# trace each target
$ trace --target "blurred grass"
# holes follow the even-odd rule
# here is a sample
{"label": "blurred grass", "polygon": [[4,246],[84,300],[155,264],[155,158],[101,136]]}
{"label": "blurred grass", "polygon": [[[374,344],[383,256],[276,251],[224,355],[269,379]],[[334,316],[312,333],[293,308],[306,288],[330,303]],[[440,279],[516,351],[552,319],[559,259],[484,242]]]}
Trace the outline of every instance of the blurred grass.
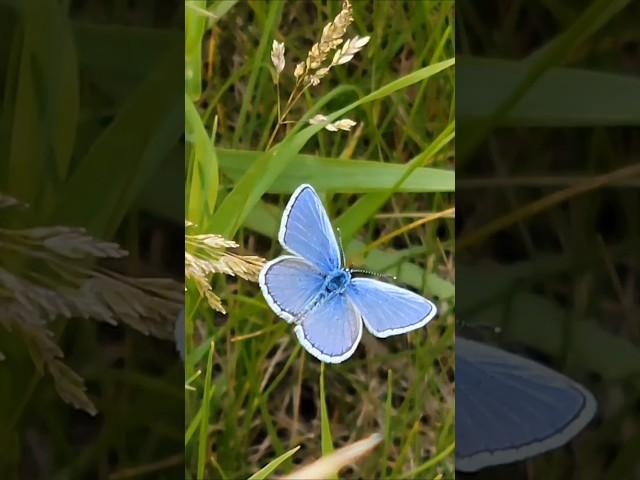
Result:
{"label": "blurred grass", "polygon": [[[182,37],[176,5],[155,6],[116,1],[108,13],[93,4],[37,0],[26,2],[0,1],[0,59],[3,95],[0,113],[0,190],[30,204],[30,208],[2,219],[10,224],[23,226],[48,225],[84,226],[100,238],[117,240],[132,255],[114,268],[133,275],[170,275],[170,268],[159,250],[150,254],[140,232],[141,225],[158,238],[168,239],[172,224],[161,225],[137,204],[139,193],[161,162],[176,160],[172,154],[183,129],[180,97],[170,93],[180,90],[182,79],[175,66],[181,64]],[[0,343],[7,354],[0,376],[0,478],[104,478],[111,472],[116,479],[152,471],[156,478],[173,478],[183,455],[179,449],[183,430],[176,432],[171,413],[182,409],[181,369],[176,367],[172,345],[122,327],[115,329],[83,318],[67,323],[56,321],[54,329],[65,351],[65,361],[87,380],[88,392],[100,413],[96,418],[80,413],[63,403],[49,379],[35,372],[25,346],[14,341],[6,351],[3,346],[14,337],[1,334]]]}
{"label": "blurred grass", "polygon": [[[453,348],[455,299],[453,281],[453,219],[444,217],[405,231],[397,229],[412,222],[401,213],[412,212],[420,217],[452,208],[454,185],[454,135],[453,2],[354,2],[354,22],[349,35],[372,35],[371,43],[349,64],[335,68],[322,83],[302,96],[302,104],[291,113],[292,119],[307,118],[319,112],[336,119],[347,113],[361,124],[351,132],[329,133],[316,126],[295,125],[266,153],[262,153],[277,111],[269,54],[272,39],[285,42],[287,65],[280,86],[283,97],[291,91],[295,61],[304,57],[324,26],[339,10],[340,2],[249,2],[222,6],[222,2],[196,2],[195,7],[219,14],[208,18],[202,41],[186,53],[190,63],[201,58],[203,75],[202,94],[195,103],[201,114],[203,131],[215,131],[215,151],[219,167],[218,197],[214,216],[207,215],[203,191],[197,201],[187,198],[187,211],[200,218],[199,229],[223,233],[242,245],[244,251],[272,258],[280,253],[276,232],[284,202],[299,183],[312,182],[323,197],[333,222],[349,229],[352,240],[345,245],[349,259],[367,267],[397,275],[400,281],[436,299],[442,314],[420,332],[381,341],[366,334],[354,357],[340,365],[321,365],[299,346],[290,328],[267,308],[256,285],[229,278],[218,278],[213,287],[222,296],[229,314],[223,316],[205,308],[191,291],[186,292],[187,348],[185,378],[192,378],[198,368],[204,370],[210,342],[215,342],[211,399],[203,395],[206,379],[196,376],[185,391],[188,432],[185,443],[187,478],[194,478],[206,446],[206,478],[247,478],[260,470],[281,474],[325,455],[333,444],[337,449],[376,432],[385,433],[383,443],[376,452],[343,472],[340,478],[414,478],[453,477]],[[192,171],[199,138],[187,138],[186,172]],[[365,254],[362,248],[389,232],[396,232],[389,242]],[[206,440],[195,438],[195,430],[206,421],[205,407],[210,413]],[[185,191],[196,188],[190,179]]]}
{"label": "blurred grass", "polygon": [[630,442],[636,441],[640,424],[636,406],[640,396],[640,337],[638,333],[637,287],[639,225],[637,136],[638,118],[638,38],[634,19],[640,12],[638,2],[583,2],[565,0],[534,5],[521,3],[508,12],[490,16],[471,2],[458,2],[458,61],[462,74],[458,87],[460,137],[465,143],[463,164],[458,163],[458,205],[460,216],[457,288],[460,298],[458,314],[469,325],[501,326],[501,333],[490,340],[529,354],[578,380],[594,393],[599,403],[597,419],[566,449],[559,449],[523,464],[488,470],[473,478],[512,478],[525,472],[528,478],[561,479],[637,478],[640,461],[630,459]]}

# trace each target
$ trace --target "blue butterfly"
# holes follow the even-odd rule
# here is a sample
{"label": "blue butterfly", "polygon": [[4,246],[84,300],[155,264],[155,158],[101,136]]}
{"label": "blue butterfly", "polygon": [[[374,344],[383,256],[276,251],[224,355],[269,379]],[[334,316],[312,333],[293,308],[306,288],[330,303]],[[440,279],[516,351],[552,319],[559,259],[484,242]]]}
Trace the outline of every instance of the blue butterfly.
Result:
{"label": "blue butterfly", "polygon": [[386,337],[411,331],[427,324],[435,315],[437,310],[433,303],[410,291],[375,279],[354,277],[355,271],[344,267],[344,259],[325,210],[313,187],[303,184],[294,191],[284,211],[278,237],[283,248],[294,254],[279,257],[267,263],[260,272],[259,281],[262,292],[268,304],[277,315],[288,322],[295,324],[294,330],[300,342],[309,353],[323,362],[340,363],[347,359],[354,353],[361,339],[363,322],[371,333],[378,337]]}
{"label": "blue butterfly", "polygon": [[594,416],[596,409],[596,402],[592,394],[579,384],[561,374],[528,359],[473,341],[456,336],[455,348],[456,352],[456,471],[471,472],[490,466],[520,461],[556,448],[566,443],[584,428]]}

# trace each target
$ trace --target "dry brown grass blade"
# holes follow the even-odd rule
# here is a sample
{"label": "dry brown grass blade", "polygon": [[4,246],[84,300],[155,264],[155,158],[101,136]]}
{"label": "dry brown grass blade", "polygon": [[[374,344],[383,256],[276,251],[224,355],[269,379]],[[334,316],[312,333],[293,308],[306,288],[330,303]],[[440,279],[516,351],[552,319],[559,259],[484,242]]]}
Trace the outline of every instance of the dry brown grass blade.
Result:
{"label": "dry brown grass blade", "polygon": [[364,439],[347,446],[341,448],[282,478],[282,480],[324,480],[339,472],[343,468],[354,463],[358,459],[365,455],[369,454],[382,440],[382,435],[376,433]]}

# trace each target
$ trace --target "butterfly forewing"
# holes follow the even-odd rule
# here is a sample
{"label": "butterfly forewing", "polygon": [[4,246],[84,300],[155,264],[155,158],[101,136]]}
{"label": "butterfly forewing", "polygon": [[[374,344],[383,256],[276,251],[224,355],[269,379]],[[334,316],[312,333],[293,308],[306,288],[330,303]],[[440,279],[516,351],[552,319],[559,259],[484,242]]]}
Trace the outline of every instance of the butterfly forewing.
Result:
{"label": "butterfly forewing", "polygon": [[293,194],[285,209],[279,233],[279,240],[283,247],[292,253],[306,259],[322,272],[329,273],[340,267],[341,260],[339,247],[327,214],[315,190],[309,185],[301,185]]}

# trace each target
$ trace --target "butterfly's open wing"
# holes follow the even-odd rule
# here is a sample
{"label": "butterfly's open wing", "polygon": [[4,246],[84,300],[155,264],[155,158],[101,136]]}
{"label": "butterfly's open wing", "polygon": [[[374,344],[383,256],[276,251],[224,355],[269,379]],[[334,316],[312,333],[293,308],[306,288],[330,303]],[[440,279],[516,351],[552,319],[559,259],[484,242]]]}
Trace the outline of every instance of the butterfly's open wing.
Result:
{"label": "butterfly's open wing", "polygon": [[279,240],[283,247],[292,253],[304,258],[310,262],[322,272],[331,272],[341,266],[340,250],[326,212],[320,200],[312,186],[304,184],[298,187],[292,195],[284,211],[279,232]]}
{"label": "butterfly's open wing", "polygon": [[362,322],[358,312],[345,294],[338,294],[321,303],[309,312],[295,329],[299,340],[306,350],[321,361],[329,363],[340,363],[352,355],[360,341],[362,333]]}
{"label": "butterfly's open wing", "polygon": [[561,446],[567,442],[588,424],[595,412],[596,403],[592,395],[580,385],[561,374],[530,360],[460,337],[456,337],[456,470],[471,472],[485,467],[519,461]]}
{"label": "butterfly's open wing", "polygon": [[319,293],[323,284],[324,276],[312,265],[302,258],[290,256],[282,256],[267,263],[262,269],[259,276],[259,283],[264,297],[269,305],[276,314],[291,323],[296,317]]}
{"label": "butterfly's open wing", "polygon": [[423,297],[403,288],[377,280],[368,278],[353,278],[347,290],[349,297],[360,313],[367,328],[374,335],[382,338],[411,331],[427,324],[435,315],[437,311],[435,305]]}

